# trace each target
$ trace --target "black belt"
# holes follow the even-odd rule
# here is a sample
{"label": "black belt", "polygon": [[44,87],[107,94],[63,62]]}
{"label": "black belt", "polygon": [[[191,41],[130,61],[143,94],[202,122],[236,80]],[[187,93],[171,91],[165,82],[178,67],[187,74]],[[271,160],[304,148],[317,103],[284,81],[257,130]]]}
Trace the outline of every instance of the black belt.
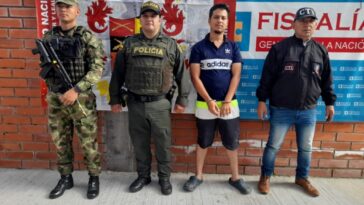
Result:
{"label": "black belt", "polygon": [[164,99],[166,99],[166,96],[164,95],[140,95],[133,93],[129,91],[128,94],[128,96],[132,98],[136,101],[141,102],[149,102],[158,101]]}

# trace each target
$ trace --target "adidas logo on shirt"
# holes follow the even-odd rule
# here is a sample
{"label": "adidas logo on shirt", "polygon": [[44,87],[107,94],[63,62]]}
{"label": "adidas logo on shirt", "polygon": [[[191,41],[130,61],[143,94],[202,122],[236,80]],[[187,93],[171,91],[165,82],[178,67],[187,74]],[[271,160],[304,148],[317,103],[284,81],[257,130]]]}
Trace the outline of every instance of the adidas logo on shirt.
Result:
{"label": "adidas logo on shirt", "polygon": [[219,69],[226,70],[230,70],[232,62],[232,60],[226,59],[205,59],[207,60],[202,60],[200,66],[201,64],[201,69],[206,70]]}

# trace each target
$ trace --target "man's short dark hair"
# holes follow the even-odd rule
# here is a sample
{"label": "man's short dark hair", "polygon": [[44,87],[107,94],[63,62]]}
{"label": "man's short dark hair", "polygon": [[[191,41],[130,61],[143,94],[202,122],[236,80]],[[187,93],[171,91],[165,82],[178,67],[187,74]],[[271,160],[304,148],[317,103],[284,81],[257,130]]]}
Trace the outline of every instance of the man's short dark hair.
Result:
{"label": "man's short dark hair", "polygon": [[221,3],[223,4],[216,4],[211,7],[209,11],[209,20],[212,16],[214,11],[218,9],[226,10],[229,17],[230,13],[230,11],[228,5]]}

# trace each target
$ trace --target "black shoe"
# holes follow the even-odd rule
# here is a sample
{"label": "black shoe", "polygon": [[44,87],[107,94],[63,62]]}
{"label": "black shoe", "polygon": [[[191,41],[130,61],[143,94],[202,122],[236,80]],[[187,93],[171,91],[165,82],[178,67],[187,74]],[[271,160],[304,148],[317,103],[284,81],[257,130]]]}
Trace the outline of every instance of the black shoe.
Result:
{"label": "black shoe", "polygon": [[133,193],[140,191],[144,186],[149,184],[150,182],[151,184],[151,178],[149,177],[138,177],[129,187],[129,191]]}
{"label": "black shoe", "polygon": [[204,180],[200,180],[195,176],[191,176],[185,184],[184,183],[183,189],[186,191],[191,192],[195,190],[195,188],[199,186],[203,181]]}
{"label": "black shoe", "polygon": [[73,186],[73,179],[71,174],[67,175],[61,175],[61,178],[58,182],[58,183],[54,189],[50,192],[49,197],[50,199],[54,199],[59,197],[62,196],[66,189],[71,189]]}
{"label": "black shoe", "polygon": [[233,186],[233,187],[237,189],[243,194],[247,194],[251,193],[252,189],[241,179],[234,181],[231,180],[231,178],[229,178],[229,184]]}
{"label": "black shoe", "polygon": [[169,179],[167,178],[163,179],[159,179],[159,185],[161,186],[161,190],[162,194],[166,195],[170,195],[172,192],[172,186]]}
{"label": "black shoe", "polygon": [[99,177],[97,176],[90,176],[88,184],[87,197],[89,199],[93,199],[97,197],[99,193]]}

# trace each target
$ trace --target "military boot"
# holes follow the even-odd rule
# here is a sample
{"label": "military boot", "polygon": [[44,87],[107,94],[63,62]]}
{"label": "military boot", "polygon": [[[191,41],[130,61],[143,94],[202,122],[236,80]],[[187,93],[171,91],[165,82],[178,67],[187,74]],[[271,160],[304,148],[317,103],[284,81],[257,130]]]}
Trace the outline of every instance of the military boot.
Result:
{"label": "military boot", "polygon": [[69,175],[61,175],[61,179],[58,182],[58,183],[54,189],[50,192],[49,197],[50,199],[54,199],[59,197],[62,196],[66,189],[71,189],[73,186],[73,178],[71,174],[67,174]]}
{"label": "military boot", "polygon": [[143,187],[151,183],[151,178],[149,177],[142,177],[138,176],[138,177],[129,187],[129,191],[133,193],[140,191]]}
{"label": "military boot", "polygon": [[99,193],[99,177],[97,176],[90,176],[88,184],[87,197],[89,199],[93,199],[97,197]]}
{"label": "military boot", "polygon": [[161,191],[163,195],[170,195],[172,192],[172,186],[170,182],[169,178],[160,178],[159,180],[159,184],[161,188]]}

